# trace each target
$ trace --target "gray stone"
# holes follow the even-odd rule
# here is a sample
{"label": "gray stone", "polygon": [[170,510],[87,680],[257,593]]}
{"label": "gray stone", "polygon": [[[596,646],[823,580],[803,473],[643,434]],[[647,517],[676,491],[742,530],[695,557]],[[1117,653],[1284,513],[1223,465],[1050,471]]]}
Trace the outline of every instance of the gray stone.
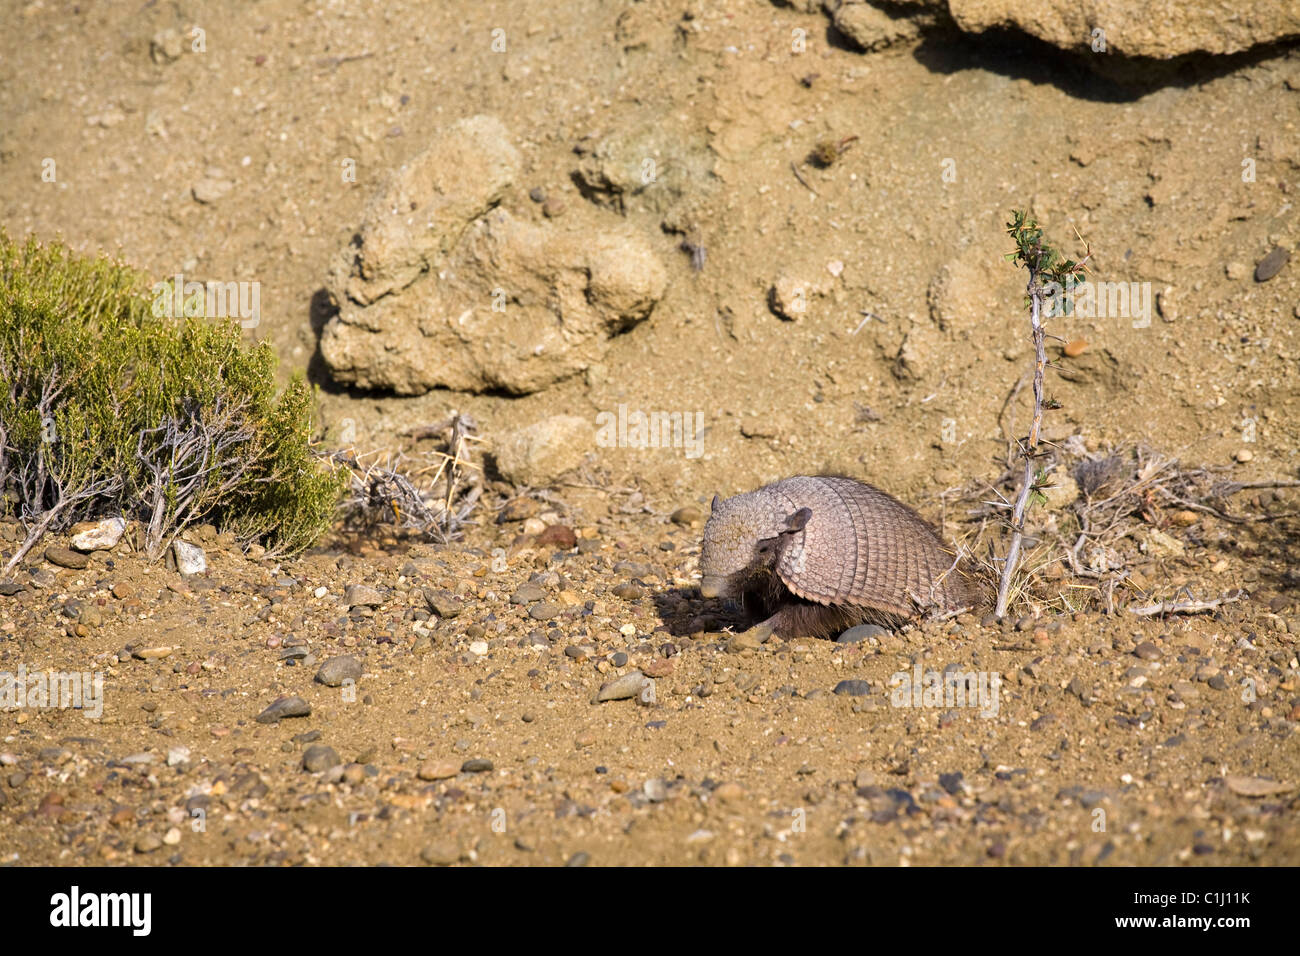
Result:
{"label": "gray stone", "polygon": [[840,695],[846,695],[858,697],[867,696],[870,692],[870,685],[868,681],[859,679],[848,679],[840,682],[835,686],[833,693]]}
{"label": "gray stone", "polygon": [[355,584],[348,587],[345,592],[345,603],[351,608],[360,606],[365,607],[380,607],[385,603],[386,599],[376,588],[362,584]]}
{"label": "gray stone", "polygon": [[303,769],[309,772],[316,773],[322,772],[341,765],[341,759],[335,750],[330,746],[318,744],[314,744],[305,750],[303,756]]}
{"label": "gray stone", "polygon": [[1281,247],[1274,247],[1257,265],[1254,276],[1256,282],[1265,282],[1276,276],[1288,263],[1290,255],[1288,251]]}
{"label": "gray stone", "polygon": [[303,698],[296,696],[289,696],[280,698],[267,707],[255,718],[256,722],[266,724],[277,724],[281,719],[297,717],[305,717],[311,714],[311,706]]}
{"label": "gray stone", "polygon": [[510,597],[510,603],[516,605],[525,605],[534,603],[543,600],[545,596],[544,591],[535,584],[527,583],[518,588]]}
{"label": "gray stone", "polygon": [[172,548],[176,563],[177,571],[183,575],[203,574],[207,569],[206,555],[202,548],[177,538],[172,542]]}
{"label": "gray stone", "polygon": [[653,681],[645,676],[640,670],[634,670],[603,685],[597,693],[597,702],[629,699],[639,696],[647,684],[653,686]]}
{"label": "gray stone", "polygon": [[363,670],[361,663],[355,658],[348,655],[328,659],[320,666],[315,677],[315,681],[330,687],[340,687],[347,679],[355,683],[361,678]]}
{"label": "gray stone", "polygon": [[101,550],[109,550],[116,546],[126,527],[126,521],[120,517],[110,517],[94,522],[88,522],[74,526],[72,530],[71,547],[76,550],[86,552]]}
{"label": "gray stone", "polygon": [[437,590],[430,588],[424,588],[423,593],[425,598],[430,607],[441,619],[452,619],[459,615],[464,609],[463,602],[447,591]]}
{"label": "gray stone", "polygon": [[837,639],[837,643],[858,643],[874,637],[888,636],[890,632],[886,628],[873,624],[862,624],[845,630]]}
{"label": "gray stone", "polygon": [[542,602],[533,605],[529,610],[529,616],[534,619],[539,620],[548,620],[558,615],[561,609],[558,605],[547,602]]}

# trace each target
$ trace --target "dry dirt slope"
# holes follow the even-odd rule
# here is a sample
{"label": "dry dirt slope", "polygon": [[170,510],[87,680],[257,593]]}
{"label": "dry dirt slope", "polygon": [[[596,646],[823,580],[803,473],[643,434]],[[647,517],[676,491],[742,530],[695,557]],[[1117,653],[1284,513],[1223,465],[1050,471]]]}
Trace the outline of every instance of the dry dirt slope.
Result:
{"label": "dry dirt slope", "polygon": [[[1060,337],[1090,343],[1054,382],[1057,437],[1078,433],[1088,449],[1144,443],[1195,462],[1232,463],[1231,478],[1296,477],[1295,265],[1260,283],[1252,272],[1273,246],[1296,247],[1297,57],[1288,49],[1188,67],[1174,83],[1127,93],[1056,53],[935,33],[864,55],[827,31],[825,15],[758,3],[342,5],[265,2],[242,6],[11,5],[1,51],[0,221],[13,234],[63,235],[80,249],[111,248],[150,272],[262,283],[263,324],[288,366],[308,366],[318,343],[311,302],[386,176],[457,119],[496,115],[523,158],[500,206],[522,221],[634,230],[666,267],[666,291],[648,320],[613,340],[599,366],[521,399],[435,391],[405,400],[338,391],[323,377],[322,420],[354,419],[359,446],[390,448],[399,429],[469,410],[489,438],[561,411],[589,417],[627,405],[704,414],[704,454],[589,446],[591,472],[615,493],[563,485],[537,507],[582,532],[578,549],[532,548],[493,572],[490,549],[510,546],[522,523],[486,524],[449,550],[389,542],[267,566],[209,543],[213,571],[190,583],[127,554],[97,555],[83,572],[36,564],[0,603],[0,666],[103,671],[106,712],[6,711],[1,789],[6,851],[15,862],[563,862],[583,853],[595,863],[1297,862],[1294,523],[1240,526],[1209,517],[1178,532],[1184,555],[1131,552],[1147,579],[1211,596],[1244,585],[1253,596],[1214,615],[1161,622],[1046,606],[1018,632],[966,619],[850,647],[819,643],[727,649],[733,617],[691,591],[699,528],[667,521],[674,509],[797,471],[857,473],[949,520],[938,496],[971,479],[996,480],[1005,450],[998,412],[1025,366],[1016,274],[1001,259],[1008,208],[1031,206],[1060,242],[1084,234],[1102,280],[1150,283],[1161,305],[1145,329],[1112,317],[1063,321]],[[999,714],[890,705],[889,678],[916,667],[1000,673]],[[655,157],[665,189],[587,198],[572,177],[592,154],[619,170]],[[598,686],[633,667],[656,673],[656,706],[590,702]],[[358,658],[357,700],[317,683],[299,655]],[[793,323],[772,314],[769,291],[783,276],[813,291]],[[253,719],[280,694],[303,696],[313,714],[268,726]],[[162,31],[206,25],[206,50],[174,49]],[[817,143],[857,138],[826,170],[804,162]],[[338,769],[302,770],[311,746],[333,747]],[[348,607],[347,587],[378,587],[379,607]],[[458,595],[454,618],[431,609],[424,588]],[[867,681],[865,696],[831,693],[843,679]],[[708,252],[697,272],[682,239]],[[493,53],[492,30],[506,30],[507,52]],[[531,189],[556,198],[548,220]],[[356,159],[357,182],[339,176],[343,160]]]}

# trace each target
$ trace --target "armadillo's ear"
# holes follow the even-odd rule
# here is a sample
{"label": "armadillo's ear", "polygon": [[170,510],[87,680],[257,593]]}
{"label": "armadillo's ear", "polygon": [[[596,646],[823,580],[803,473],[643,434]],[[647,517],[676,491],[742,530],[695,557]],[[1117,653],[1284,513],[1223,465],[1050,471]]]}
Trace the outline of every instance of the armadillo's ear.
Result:
{"label": "armadillo's ear", "polygon": [[711,513],[716,513],[718,509],[720,502],[720,496],[716,493],[712,500],[711,507]]}
{"label": "armadillo's ear", "polygon": [[797,532],[803,530],[812,514],[811,509],[807,507],[803,507],[792,514],[786,519],[786,531],[791,532]]}

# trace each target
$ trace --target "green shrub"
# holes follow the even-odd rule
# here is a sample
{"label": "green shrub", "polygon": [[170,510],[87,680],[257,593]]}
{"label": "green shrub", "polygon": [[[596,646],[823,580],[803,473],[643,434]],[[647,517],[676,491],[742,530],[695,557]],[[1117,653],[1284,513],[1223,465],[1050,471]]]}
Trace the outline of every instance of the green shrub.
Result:
{"label": "green shrub", "polygon": [[299,374],[280,392],[274,384],[276,359],[269,343],[243,348],[237,322],[154,316],[144,277],[105,257],[87,260],[60,244],[16,243],[0,230],[0,489],[5,513],[20,518],[28,535],[6,570],[17,564],[46,531],[58,531],[84,518],[114,514],[142,520],[147,551],[156,558],[179,532],[202,521],[235,533],[244,544],[260,539],[273,552],[291,553],[310,545],[330,524],[346,475],[324,467],[309,450],[311,391]]}

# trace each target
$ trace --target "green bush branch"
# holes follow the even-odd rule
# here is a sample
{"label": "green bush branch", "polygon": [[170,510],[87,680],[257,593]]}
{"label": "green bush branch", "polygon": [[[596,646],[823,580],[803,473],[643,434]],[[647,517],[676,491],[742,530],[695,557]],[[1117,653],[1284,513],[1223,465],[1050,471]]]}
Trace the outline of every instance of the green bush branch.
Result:
{"label": "green bush branch", "polygon": [[[1023,466],[1021,486],[1012,510],[1012,537],[1000,578],[995,613],[1000,618],[1005,616],[1013,579],[1020,560],[1027,509],[1031,503],[1047,501],[1041,490],[1048,484],[1044,470],[1036,468],[1044,406],[1044,382],[1047,363],[1045,343],[1044,304],[1048,287],[1054,287],[1056,296],[1084,273],[1090,252],[1077,262],[1066,258],[1046,241],[1037,222],[1024,211],[1014,209],[1012,221],[1007,224],[1007,232],[1017,247],[1004,258],[1026,269],[1029,275],[1026,291],[1025,305],[1029,312],[1035,359],[1033,382],[1034,409],[1028,436],[1019,447]],[[1061,314],[1069,314],[1071,303],[1064,297],[1061,301]]]}

